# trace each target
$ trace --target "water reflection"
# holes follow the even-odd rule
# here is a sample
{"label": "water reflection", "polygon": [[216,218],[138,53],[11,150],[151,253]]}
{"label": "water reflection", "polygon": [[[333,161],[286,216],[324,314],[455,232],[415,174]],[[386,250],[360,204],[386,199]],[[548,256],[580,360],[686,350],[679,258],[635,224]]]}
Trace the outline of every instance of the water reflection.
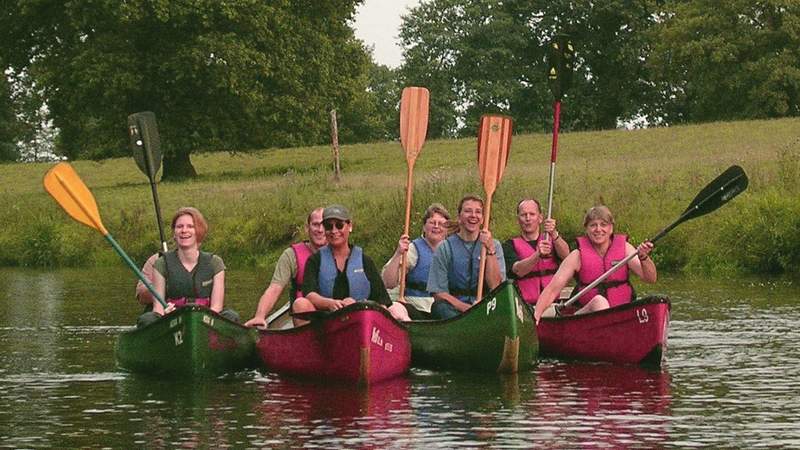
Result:
{"label": "water reflection", "polygon": [[535,417],[541,422],[551,424],[546,436],[552,440],[617,448],[636,446],[656,447],[666,443],[670,428],[670,406],[672,402],[669,373],[660,371],[654,371],[635,366],[626,366],[607,364],[568,363],[542,363],[537,371],[539,384],[535,397]]}

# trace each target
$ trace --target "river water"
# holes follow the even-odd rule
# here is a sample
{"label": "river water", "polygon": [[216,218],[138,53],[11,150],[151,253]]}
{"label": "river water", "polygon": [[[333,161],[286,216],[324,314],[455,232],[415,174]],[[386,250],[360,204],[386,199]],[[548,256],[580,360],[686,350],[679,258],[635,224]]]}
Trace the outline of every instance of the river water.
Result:
{"label": "river water", "polygon": [[[114,363],[113,348],[117,334],[133,325],[139,309],[132,297],[132,277],[124,269],[35,271],[0,269],[0,448],[294,448],[532,448],[800,447],[800,285],[788,280],[716,280],[673,278],[661,279],[652,292],[669,293],[673,304],[666,366],[657,371],[636,367],[543,360],[531,371],[508,376],[413,370],[405,377],[365,389],[294,380],[254,371],[207,380],[164,380],[120,371]],[[252,314],[267,274],[228,271],[228,303],[246,317]]]}

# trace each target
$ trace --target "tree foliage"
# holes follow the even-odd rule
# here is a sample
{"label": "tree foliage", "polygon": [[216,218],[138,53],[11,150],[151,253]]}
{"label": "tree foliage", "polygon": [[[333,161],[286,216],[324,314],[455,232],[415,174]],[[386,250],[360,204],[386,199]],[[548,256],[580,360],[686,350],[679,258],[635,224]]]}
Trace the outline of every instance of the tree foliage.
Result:
{"label": "tree foliage", "polygon": [[722,2],[700,0],[669,2],[662,19],[652,30],[653,51],[648,63],[653,69],[656,79],[669,86],[670,99],[663,111],[670,121],[702,121],[791,116],[800,114],[800,2],[784,0],[733,0]]}
{"label": "tree foliage", "polygon": [[0,162],[9,161],[15,161],[18,157],[18,151],[16,147],[16,119],[14,113],[11,97],[11,92],[9,84],[5,76],[0,76]]}
{"label": "tree foliage", "polygon": [[88,0],[74,3],[51,0],[15,0],[0,19],[0,42],[9,65],[19,72],[28,71],[43,91],[55,126],[59,129],[58,149],[71,158],[84,157],[99,158],[127,153],[126,116],[147,109],[156,113],[165,157],[164,177],[192,174],[188,153],[200,150],[239,150],[258,147],[280,147],[319,143],[328,140],[328,111],[334,107],[354,112],[347,117],[350,125],[341,137],[356,140],[369,138],[371,105],[366,89],[369,56],[348,25],[360,0],[278,0],[267,2],[256,0]]}

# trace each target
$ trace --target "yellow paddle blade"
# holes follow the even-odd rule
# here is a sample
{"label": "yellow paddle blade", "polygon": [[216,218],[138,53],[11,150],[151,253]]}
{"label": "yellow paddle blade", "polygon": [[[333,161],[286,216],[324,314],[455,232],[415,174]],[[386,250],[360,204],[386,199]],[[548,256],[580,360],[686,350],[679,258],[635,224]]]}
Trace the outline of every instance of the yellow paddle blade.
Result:
{"label": "yellow paddle blade", "polygon": [[429,93],[428,89],[420,87],[405,87],[402,92],[400,111],[400,139],[408,161],[414,161],[420,152],[425,141],[427,132],[429,113]]}
{"label": "yellow paddle blade", "polygon": [[63,162],[55,165],[44,175],[44,188],[55,200],[72,218],[81,223],[97,230],[105,236],[108,232],[102,223],[95,199],[80,177],[69,163]]}
{"label": "yellow paddle blade", "polygon": [[481,117],[478,135],[478,169],[487,196],[491,195],[502,177],[506,166],[511,143],[512,127],[512,120],[509,116],[495,115],[485,115]]}

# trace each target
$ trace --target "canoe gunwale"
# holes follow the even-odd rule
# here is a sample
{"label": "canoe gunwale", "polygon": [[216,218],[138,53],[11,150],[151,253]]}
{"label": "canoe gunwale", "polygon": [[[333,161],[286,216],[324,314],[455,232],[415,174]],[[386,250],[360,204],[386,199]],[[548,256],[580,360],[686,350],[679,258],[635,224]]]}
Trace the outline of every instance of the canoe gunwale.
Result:
{"label": "canoe gunwale", "polygon": [[668,296],[659,294],[654,294],[636,300],[632,302],[627,303],[610,308],[579,315],[572,315],[553,317],[542,317],[540,322],[564,322],[578,320],[583,320],[592,317],[600,317],[604,315],[609,315],[647,305],[660,304],[666,304],[669,312],[671,309],[671,302]]}

